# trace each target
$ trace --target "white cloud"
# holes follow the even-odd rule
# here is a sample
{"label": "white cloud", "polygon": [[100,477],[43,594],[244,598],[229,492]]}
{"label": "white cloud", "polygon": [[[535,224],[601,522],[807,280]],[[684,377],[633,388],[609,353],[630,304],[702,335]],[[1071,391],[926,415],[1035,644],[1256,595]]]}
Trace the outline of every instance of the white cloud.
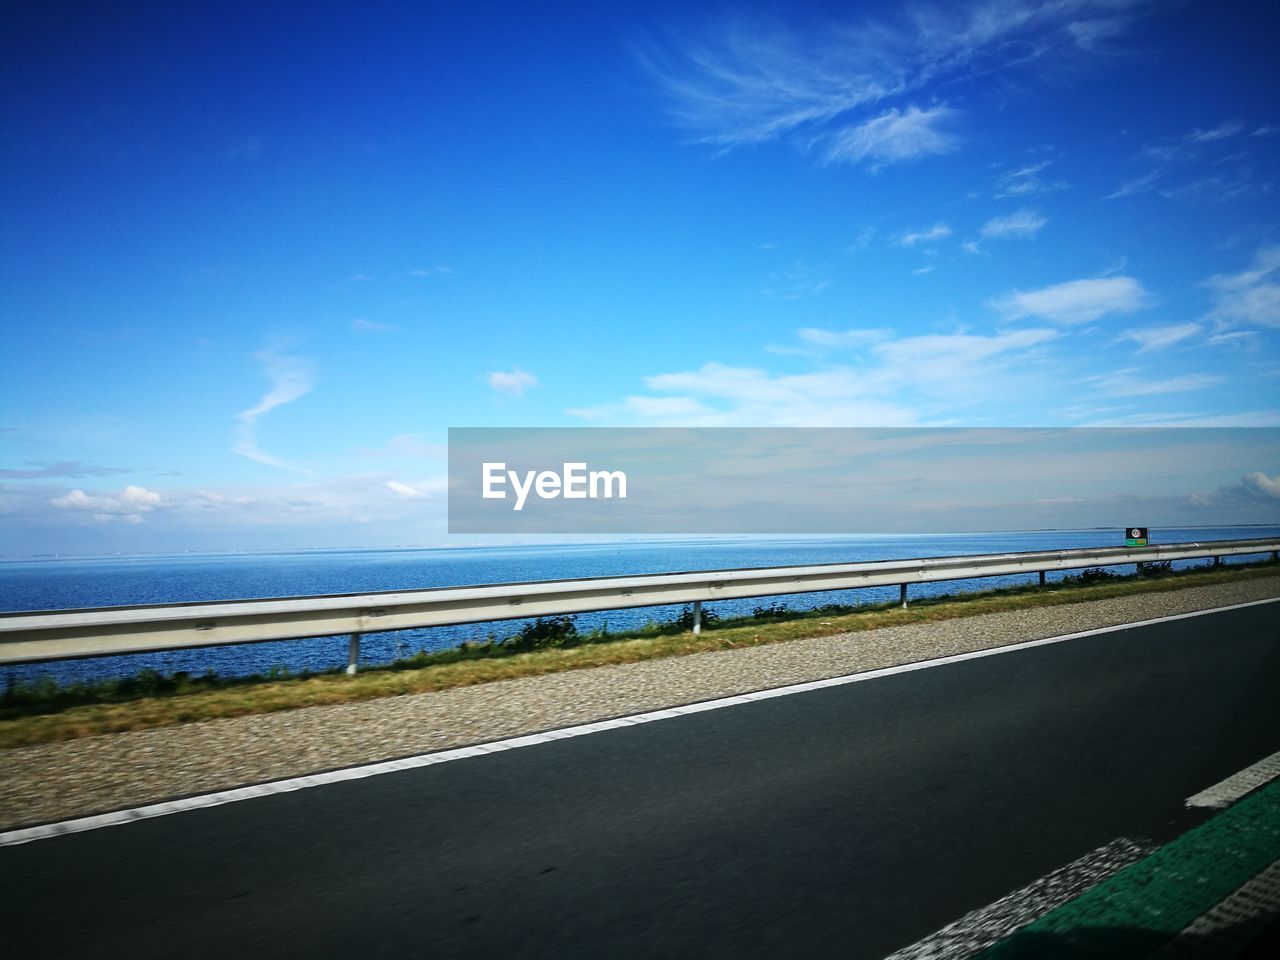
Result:
{"label": "white cloud", "polygon": [[1200,143],[1218,141],[1235,135],[1243,131],[1245,125],[1238,120],[1228,120],[1209,130],[1196,129],[1185,137],[1189,141]]}
{"label": "white cloud", "polygon": [[1280,499],[1280,476],[1273,478],[1262,472],[1256,471],[1243,476],[1235,485],[1222,486],[1212,493],[1196,493],[1191,496],[1191,502],[1198,506],[1216,508],[1244,504],[1260,504],[1274,510],[1273,500]]}
{"label": "white cloud", "polygon": [[952,234],[951,228],[945,223],[939,222],[928,228],[918,231],[904,234],[896,240],[897,245],[905,247],[913,247],[918,245],[934,243],[948,237]]}
{"label": "white cloud", "polygon": [[992,391],[1013,391],[1016,372],[1034,362],[1037,348],[1058,336],[1055,330],[1028,329],[987,336],[963,333],[916,336],[894,340],[864,336],[865,331],[828,331],[807,327],[800,335],[809,343],[832,348],[866,346],[863,362],[804,373],[781,375],[757,368],[708,363],[697,369],[646,377],[645,384],[655,396],[630,396],[621,402],[566,412],[580,418],[606,422],[712,426],[911,426],[923,420],[918,403],[950,412],[988,399]]}
{"label": "white cloud", "polygon": [[816,347],[838,349],[855,349],[883,341],[892,335],[892,331],[882,328],[853,329],[842,331],[835,331],[819,328],[802,328],[797,333],[799,339]]}
{"label": "white cloud", "polygon": [[490,387],[502,393],[515,397],[521,397],[526,389],[538,386],[538,379],[533,375],[516,367],[509,371],[493,371],[488,374],[487,380]]}
{"label": "white cloud", "polygon": [[1280,245],[1258,249],[1251,268],[1236,274],[1216,275],[1206,282],[1216,295],[1216,302],[1210,317],[1230,324],[1247,323],[1280,329],[1280,282],[1276,275],[1280,268]]}
{"label": "white cloud", "polygon": [[950,383],[980,379],[994,372],[983,363],[1012,354],[1019,354],[1056,338],[1057,332],[1047,329],[1027,329],[991,335],[959,334],[938,334],[909,337],[885,343],[876,348],[876,353],[886,364],[891,379],[936,385],[945,390]]}
{"label": "white cloud", "polygon": [[427,499],[442,493],[447,489],[447,482],[445,478],[437,478],[432,480],[415,482],[411,484],[392,479],[385,482],[385,486],[401,497],[414,500]]}
{"label": "white cloud", "polygon": [[396,329],[393,325],[369,320],[365,318],[356,318],[351,321],[351,328],[358,332],[387,332]]}
{"label": "white cloud", "polygon": [[896,107],[856,126],[848,127],[833,136],[825,150],[825,162],[871,163],[873,170],[887,163],[911,160],[926,156],[949,153],[956,149],[959,141],[943,127],[955,119],[957,111],[945,106],[937,106],[924,111],[913,105],[900,112]]}
{"label": "white cloud", "polygon": [[1082,57],[1130,25],[1138,8],[1153,5],[1147,0],[1059,0],[1051,5],[1020,0],[977,1],[964,4],[898,6],[895,18],[873,22],[825,21],[820,28],[799,32],[778,21],[742,16],[672,42],[654,41],[635,52],[666,95],[671,113],[698,140],[724,149],[782,139],[816,151],[828,161],[865,162],[876,165],[954,150],[956,140],[938,126],[957,112],[947,107],[920,108],[911,104],[932,88],[981,75],[1032,69],[1038,62]]}
{"label": "white cloud", "polygon": [[1136,413],[1121,417],[1091,420],[1080,425],[1091,427],[1144,427],[1201,428],[1280,427],[1280,410],[1258,410],[1227,414],[1215,414],[1178,412],[1170,413]]}
{"label": "white cloud", "polygon": [[305,472],[261,450],[257,443],[256,426],[259,419],[276,408],[297,400],[311,391],[313,380],[310,364],[301,358],[277,355],[269,350],[256,355],[271,383],[271,388],[255,405],[235,415],[232,451],[251,460],[282,469]]}
{"label": "white cloud", "polygon": [[1184,392],[1208,388],[1221,382],[1223,377],[1206,374],[1190,374],[1179,376],[1170,376],[1159,373],[1143,375],[1141,371],[1131,368],[1106,375],[1090,378],[1089,382],[1105,393],[1111,396],[1129,397],[1150,396]]}
{"label": "white cloud", "polygon": [[767,278],[766,285],[760,292],[762,296],[772,299],[794,300],[805,296],[819,294],[832,283],[825,264],[811,265],[804,261],[798,259],[782,269],[771,271]]}
{"label": "white cloud", "polygon": [[1011,214],[990,219],[980,229],[980,234],[987,238],[1032,237],[1047,224],[1047,219],[1036,211],[1029,209],[1022,209]]}
{"label": "white cloud", "polygon": [[415,269],[410,271],[410,276],[417,277],[428,277],[451,274],[454,272],[453,268],[442,264],[438,264],[432,267]]}
{"label": "white cloud", "polygon": [[[1270,191],[1273,185],[1256,179],[1256,165],[1248,143],[1232,144],[1233,153],[1223,154],[1224,142],[1244,132],[1244,124],[1236,120],[1229,120],[1209,129],[1199,129],[1146,144],[1140,156],[1156,165],[1146,173],[1129,180],[1107,197],[1112,199],[1154,191],[1166,199],[1221,204]],[[1206,163],[1213,172],[1206,175],[1202,169]]]}
{"label": "white cloud", "polygon": [[1035,163],[1029,164],[1003,174],[997,179],[996,198],[1025,197],[1067,189],[1067,184],[1061,181],[1049,179],[1043,174],[1052,164],[1052,160],[1047,159]]}
{"label": "white cloud", "polygon": [[1257,331],[1247,330],[1217,332],[1211,336],[1204,342],[1210,346],[1225,346],[1230,348],[1251,350],[1257,347],[1261,336]]}
{"label": "white cloud", "polygon": [[162,505],[162,498],[158,493],[139,486],[128,485],[119,494],[91,495],[80,489],[75,489],[50,501],[53,506],[63,510],[82,511],[100,522],[115,520],[131,523],[141,523],[144,515]]}
{"label": "white cloud", "polygon": [[1107,195],[1106,199],[1115,199],[1147,192],[1153,189],[1156,184],[1164,175],[1164,170],[1157,168],[1145,174],[1130,180],[1123,184],[1112,193]]}
{"label": "white cloud", "polygon": [[992,300],[991,305],[1010,320],[1035,317],[1065,324],[1077,324],[1092,321],[1109,314],[1134,312],[1148,306],[1149,296],[1137,280],[1122,275],[1104,278],[1074,280],[1031,291],[1014,291]]}
{"label": "white cloud", "polygon": [[1183,324],[1152,326],[1125,330],[1120,335],[1120,339],[1134,342],[1138,344],[1142,353],[1166,348],[1195,335],[1202,330],[1201,324],[1192,322]]}
{"label": "white cloud", "polygon": [[1280,499],[1280,475],[1272,478],[1261,472],[1253,472],[1243,479],[1246,484],[1272,498]]}

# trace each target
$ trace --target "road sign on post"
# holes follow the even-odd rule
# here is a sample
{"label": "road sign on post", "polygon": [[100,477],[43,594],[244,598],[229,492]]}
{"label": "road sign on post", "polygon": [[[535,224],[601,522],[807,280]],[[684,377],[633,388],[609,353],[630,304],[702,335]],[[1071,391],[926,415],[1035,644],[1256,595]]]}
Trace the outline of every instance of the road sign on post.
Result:
{"label": "road sign on post", "polygon": [[1148,546],[1148,528],[1142,527],[1131,527],[1126,529],[1125,536],[1125,546]]}

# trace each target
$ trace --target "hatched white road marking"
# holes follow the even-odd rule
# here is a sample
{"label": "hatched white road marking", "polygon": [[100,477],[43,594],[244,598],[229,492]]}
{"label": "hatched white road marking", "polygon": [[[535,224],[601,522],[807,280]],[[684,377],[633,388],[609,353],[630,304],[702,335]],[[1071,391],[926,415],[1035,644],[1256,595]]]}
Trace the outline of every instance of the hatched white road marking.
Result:
{"label": "hatched white road marking", "polygon": [[1212,786],[1192,796],[1185,801],[1187,807],[1197,807],[1215,809],[1225,808],[1259,787],[1280,776],[1280,752],[1277,752]]}
{"label": "hatched white road marking", "polygon": [[944,927],[928,937],[894,953],[885,960],[961,960],[975,955],[1094,886],[1149,853],[1153,847],[1123,838],[1119,838],[1024,887]]}

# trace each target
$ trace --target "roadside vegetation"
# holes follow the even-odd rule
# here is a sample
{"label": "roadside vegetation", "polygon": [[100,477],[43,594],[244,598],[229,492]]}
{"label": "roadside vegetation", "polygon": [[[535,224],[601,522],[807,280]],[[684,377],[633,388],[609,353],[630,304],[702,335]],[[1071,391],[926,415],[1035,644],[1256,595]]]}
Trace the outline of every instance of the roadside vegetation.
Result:
{"label": "roadside vegetation", "polygon": [[1088,569],[1041,587],[1031,585],[913,599],[905,610],[896,603],[827,606],[795,611],[781,601],[755,607],[752,616],[722,619],[704,605],[701,635],[691,633],[692,611],[688,606],[675,619],[626,632],[578,631],[574,617],[551,617],[532,621],[512,635],[434,652],[423,651],[383,666],[363,667],[355,677],[341,672],[292,674],[281,668],[249,677],[221,677],[214,673],[163,675],[152,670],[119,680],[61,686],[49,679],[33,684],[9,684],[0,694],[0,748],[228,717],[434,691],[506,679],[715,650],[743,647],[1011,610],[1066,604],[1274,575],[1279,565],[1275,561],[1173,571],[1168,564],[1150,563],[1134,575],[1119,575],[1104,569]]}

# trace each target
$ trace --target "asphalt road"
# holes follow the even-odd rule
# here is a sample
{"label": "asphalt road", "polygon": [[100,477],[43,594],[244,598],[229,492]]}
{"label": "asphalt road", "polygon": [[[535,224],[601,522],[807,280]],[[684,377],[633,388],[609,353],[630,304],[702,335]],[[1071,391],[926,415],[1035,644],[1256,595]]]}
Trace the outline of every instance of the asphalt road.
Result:
{"label": "asphalt road", "polygon": [[880,957],[1118,837],[1168,839],[1207,816],[1183,809],[1184,799],[1280,748],[1280,605],[1272,604],[1158,624],[406,771],[0,849],[0,940],[9,956],[110,957],[590,957]]}

